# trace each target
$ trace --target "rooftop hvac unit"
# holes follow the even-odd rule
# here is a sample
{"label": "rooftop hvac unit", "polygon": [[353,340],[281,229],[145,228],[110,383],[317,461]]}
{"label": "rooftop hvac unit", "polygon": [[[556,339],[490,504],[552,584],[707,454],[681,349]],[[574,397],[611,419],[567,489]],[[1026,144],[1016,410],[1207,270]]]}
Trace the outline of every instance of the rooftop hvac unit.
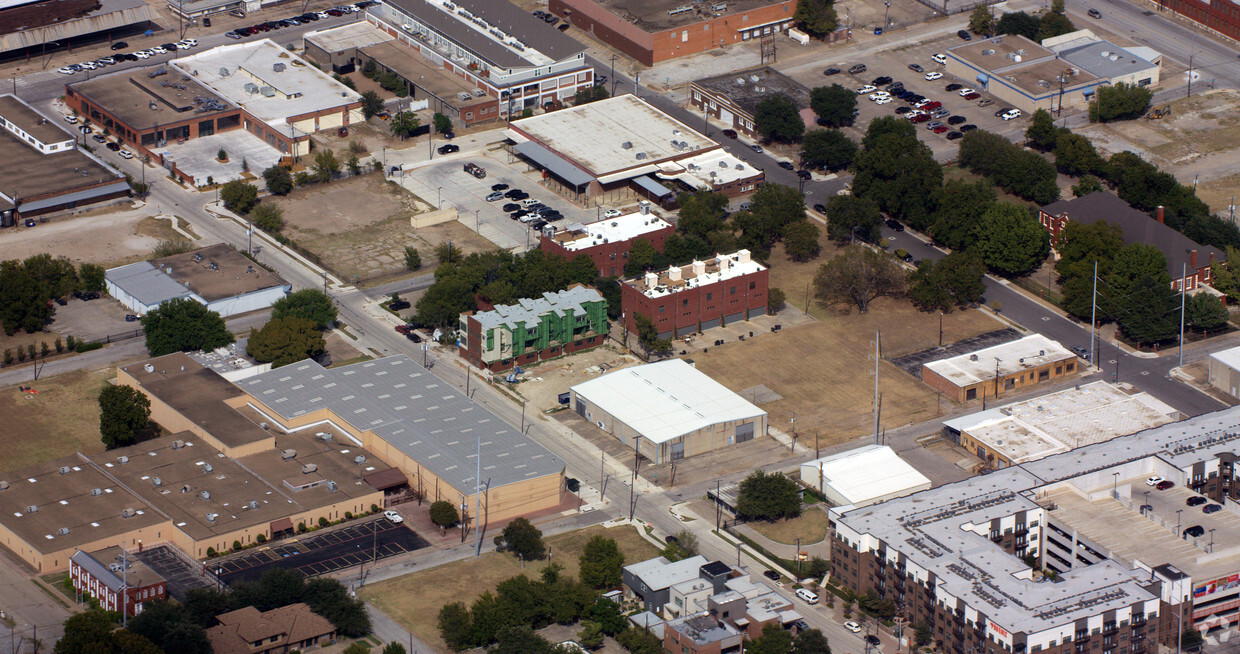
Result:
{"label": "rooftop hvac unit", "polygon": [[204,500],[209,500],[211,496],[210,495],[209,491],[204,490],[200,492],[200,498]]}
{"label": "rooftop hvac unit", "polygon": [[5,481],[0,481],[0,491],[7,490],[10,486],[9,482]]}
{"label": "rooftop hvac unit", "polygon": [[115,572],[121,572],[122,568],[121,564],[117,563],[111,563],[108,567],[110,571]]}
{"label": "rooftop hvac unit", "polygon": [[154,372],[154,366],[148,363],[144,365],[144,367],[145,372],[152,373]]}
{"label": "rooftop hvac unit", "polygon": [[259,503],[255,500],[250,500],[247,504],[248,508],[252,509],[256,509],[259,508]]}
{"label": "rooftop hvac unit", "polygon": [[997,52],[993,49],[984,49],[981,54],[985,56],[988,56],[993,55]]}
{"label": "rooftop hvac unit", "polygon": [[184,448],[185,444],[183,440],[174,440],[171,445],[173,450],[178,450]]}
{"label": "rooftop hvac unit", "polygon": [[285,63],[277,62],[272,64],[273,71],[278,73],[284,71],[286,67]]}
{"label": "rooftop hvac unit", "polygon": [[216,261],[212,261],[210,262],[209,263],[209,269],[213,271],[217,271],[219,270],[219,266],[217,262]]}
{"label": "rooftop hvac unit", "polygon": [[[196,252],[193,257],[195,262],[201,262],[203,258],[202,254],[200,252]],[[250,86],[256,86],[251,83],[247,83],[246,87],[247,91]]]}
{"label": "rooftop hvac unit", "polygon": [[749,77],[750,81],[757,83],[760,79],[758,75],[756,74],[751,74]]}
{"label": "rooftop hvac unit", "polygon": [[711,10],[717,12],[722,12],[727,10],[727,3],[718,3],[711,6]]}
{"label": "rooftop hvac unit", "polygon": [[326,485],[329,492],[335,492],[338,490],[338,486],[336,482],[329,480]]}
{"label": "rooftop hvac unit", "polygon": [[309,474],[315,472],[317,469],[317,464],[309,463],[302,466],[301,470],[303,474]]}
{"label": "rooftop hvac unit", "polygon": [[640,152],[636,153],[635,158],[639,160],[644,160],[647,158],[647,154],[644,152]]}
{"label": "rooftop hvac unit", "polygon": [[129,456],[122,456],[117,459],[118,463],[122,464],[126,464],[129,460]]}
{"label": "rooftop hvac unit", "polygon": [[1038,80],[1037,82],[1038,86],[1042,87],[1043,88],[1049,88],[1051,85],[1049,81],[1045,80]]}
{"label": "rooftop hvac unit", "polygon": [[162,486],[162,479],[159,477],[153,477],[152,482],[153,486],[158,487]]}
{"label": "rooftop hvac unit", "polygon": [[1105,50],[1100,52],[1100,56],[1103,58],[1109,58],[1110,54],[1112,54],[1108,51]]}
{"label": "rooftop hvac unit", "polygon": [[624,141],[621,145],[622,149],[628,150],[633,148],[633,146],[632,142],[628,141]]}
{"label": "rooftop hvac unit", "polygon": [[316,435],[317,437],[325,442],[330,442],[333,438],[332,434],[328,432],[318,432]]}
{"label": "rooftop hvac unit", "polygon": [[211,473],[213,470],[213,466],[210,464],[204,464],[203,468],[203,472],[206,473]]}
{"label": "rooftop hvac unit", "polygon": [[469,101],[472,97],[470,93],[466,92],[459,92],[458,95],[458,99],[462,101]]}
{"label": "rooftop hvac unit", "polygon": [[744,165],[742,163],[738,163],[736,164],[735,165],[735,170],[741,171],[744,169]]}
{"label": "rooftop hvac unit", "polygon": [[743,77],[739,77],[735,79],[735,81],[738,85],[743,86],[746,82],[745,78]]}
{"label": "rooftop hvac unit", "polygon": [[70,532],[69,528],[65,527],[62,527],[57,530],[58,535],[64,536],[69,534]]}
{"label": "rooftop hvac unit", "polygon": [[974,362],[978,361],[978,355],[974,354],[969,355],[969,360]]}
{"label": "rooftop hvac unit", "polygon": [[272,87],[268,86],[263,86],[260,90],[260,95],[267,97],[274,97],[275,91]]}
{"label": "rooftop hvac unit", "polygon": [[353,459],[356,464],[361,465],[365,463],[367,458],[363,455],[358,455]]}
{"label": "rooftop hvac unit", "polygon": [[69,473],[73,470],[70,467],[66,466],[61,466],[59,469],[59,474],[63,475]]}
{"label": "rooftop hvac unit", "polygon": [[476,88],[473,92],[474,97],[479,98],[486,96],[487,93],[486,90],[480,88]]}
{"label": "rooftop hvac unit", "polygon": [[205,516],[208,522],[213,523],[214,523],[218,516],[218,514],[214,513],[207,513]]}
{"label": "rooftop hvac unit", "polygon": [[122,518],[130,518],[136,515],[136,511],[131,508],[127,508],[122,510]]}
{"label": "rooftop hvac unit", "polygon": [[728,168],[728,163],[725,161],[719,161],[718,163],[720,168]]}
{"label": "rooftop hvac unit", "polygon": [[225,67],[220,67],[218,73],[220,77],[225,77],[229,76],[229,72],[227,68]]}
{"label": "rooftop hvac unit", "polygon": [[296,457],[297,453],[295,449],[286,449],[282,451],[281,456],[282,460],[288,461]]}
{"label": "rooftop hvac unit", "polygon": [[[254,94],[258,92],[259,89],[258,85],[252,82],[246,82],[243,88],[246,92],[250,94]],[[195,262],[201,262],[201,254],[195,254]]]}
{"label": "rooftop hvac unit", "polygon": [[36,513],[38,510],[38,506],[36,505],[28,505],[25,510],[26,513]]}
{"label": "rooftop hvac unit", "polygon": [[101,488],[95,488],[90,491],[91,496],[98,496],[102,495],[102,491],[103,492]]}

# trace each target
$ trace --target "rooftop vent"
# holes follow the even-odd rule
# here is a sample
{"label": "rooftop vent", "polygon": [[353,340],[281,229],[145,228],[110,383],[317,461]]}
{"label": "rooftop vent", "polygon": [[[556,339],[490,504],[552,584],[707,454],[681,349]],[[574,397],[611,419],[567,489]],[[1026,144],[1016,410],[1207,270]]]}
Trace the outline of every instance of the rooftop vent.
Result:
{"label": "rooftop vent", "polygon": [[102,495],[102,491],[103,492],[101,488],[94,488],[90,491],[91,496],[98,496]]}
{"label": "rooftop vent", "polygon": [[969,358],[970,361],[978,361],[978,355],[974,354],[971,354]]}
{"label": "rooftop vent", "polygon": [[162,479],[158,477],[153,477],[152,482],[153,486],[158,487],[162,486]]}
{"label": "rooftop vent", "polygon": [[38,506],[36,505],[28,505],[25,510],[26,513],[36,513],[38,510]]}
{"label": "rooftop vent", "polygon": [[227,68],[225,67],[220,67],[218,72],[220,77],[227,77],[229,76],[229,72]]}
{"label": "rooftop vent", "polygon": [[255,500],[250,500],[247,504],[248,508],[252,509],[256,509],[259,508],[259,503]]}
{"label": "rooftop vent", "polygon": [[302,466],[301,470],[303,474],[309,474],[315,472],[317,469],[317,465],[313,463],[309,463]]}
{"label": "rooftop vent", "polygon": [[286,449],[282,451],[281,456],[282,460],[288,461],[296,457],[298,453],[293,449]]}
{"label": "rooftop vent", "polygon": [[751,74],[749,77],[750,81],[756,83],[761,80],[757,74]]}
{"label": "rooftop vent", "polygon": [[209,500],[211,496],[210,495],[209,491],[204,490],[200,492],[200,498],[204,500]]}
{"label": "rooftop vent", "polygon": [[66,466],[61,466],[59,469],[59,474],[63,475],[69,473],[73,470],[70,467]]}
{"label": "rooftop vent", "polygon": [[366,457],[363,455],[359,455],[354,458],[354,462],[359,465],[364,464],[366,461]]}
{"label": "rooftop vent", "polygon": [[214,523],[218,516],[218,514],[214,513],[207,513],[205,516],[208,522],[213,523]]}
{"label": "rooftop vent", "polygon": [[640,152],[636,153],[635,158],[639,160],[644,160],[647,158],[647,154],[644,152]]}
{"label": "rooftop vent", "polygon": [[330,442],[333,438],[332,434],[328,432],[319,432],[315,434],[317,437],[325,442]]}
{"label": "rooftop vent", "polygon": [[741,86],[745,85],[746,81],[744,77],[739,77],[735,79],[736,84]]}
{"label": "rooftop vent", "polygon": [[993,49],[983,49],[981,53],[982,55],[987,56],[993,55],[997,52]]}
{"label": "rooftop vent", "polygon": [[0,491],[7,490],[10,486],[9,482],[5,481],[0,481]]}
{"label": "rooftop vent", "polygon": [[152,373],[154,372],[154,367],[152,364],[148,363],[144,365],[144,367],[145,372]]}
{"label": "rooftop vent", "polygon": [[284,71],[287,66],[283,63],[277,62],[272,64],[273,71],[278,73]]}
{"label": "rooftop vent", "polygon": [[57,530],[58,535],[64,536],[69,534],[70,532],[69,528],[65,527],[62,527]]}
{"label": "rooftop vent", "polygon": [[203,472],[206,473],[211,473],[213,470],[213,466],[210,464],[204,464],[203,468]]}
{"label": "rooftop vent", "polygon": [[334,481],[329,480],[326,485],[329,492],[336,492],[338,489],[338,484]]}
{"label": "rooftop vent", "polygon": [[130,518],[136,515],[136,511],[131,508],[127,508],[122,510],[122,518]]}
{"label": "rooftop vent", "polygon": [[183,440],[174,440],[171,445],[173,450],[178,450],[184,448],[185,444]]}
{"label": "rooftop vent", "polygon": [[116,460],[121,464],[125,464],[129,462],[129,457],[127,456],[121,456]]}
{"label": "rooftop vent", "polygon": [[633,148],[633,144],[629,141],[626,141],[621,144],[622,149],[628,150]]}

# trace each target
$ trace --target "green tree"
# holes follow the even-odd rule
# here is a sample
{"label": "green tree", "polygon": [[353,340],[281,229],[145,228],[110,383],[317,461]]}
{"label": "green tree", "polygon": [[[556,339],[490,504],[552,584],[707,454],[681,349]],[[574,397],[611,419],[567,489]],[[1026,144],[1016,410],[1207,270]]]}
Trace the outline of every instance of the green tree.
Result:
{"label": "green tree", "polygon": [[258,201],[258,187],[240,180],[233,180],[223,185],[219,192],[222,201],[227,209],[243,214],[248,213]]}
{"label": "green tree", "polygon": [[1202,330],[1212,330],[1219,329],[1226,325],[1230,317],[1227,307],[1219,298],[1204,292],[1193,295],[1188,301],[1185,308],[1186,322],[1194,328]]}
{"label": "green tree", "polygon": [[1055,127],[1053,118],[1047,110],[1038,108],[1031,117],[1031,123],[1025,133],[1026,140],[1031,147],[1045,152],[1054,148],[1059,134],[1059,129]]}
{"label": "green tree", "polygon": [[799,630],[792,644],[791,654],[832,654],[827,640],[820,630],[812,628]]}
{"label": "green tree", "polygon": [[383,111],[385,107],[385,103],[376,91],[372,90],[368,90],[361,93],[362,109],[364,117],[368,120]]}
{"label": "green tree", "polygon": [[827,231],[829,237],[839,242],[851,242],[858,239],[870,243],[877,243],[881,237],[882,216],[876,204],[869,199],[852,195],[836,195],[827,202]]}
{"label": "green tree", "polygon": [[713,232],[726,228],[726,213],[728,198],[721,193],[708,190],[699,190],[694,192],[681,194],[678,198],[680,208],[677,229],[680,233],[699,237],[705,239]]}
{"label": "green tree", "polygon": [[527,626],[509,626],[497,634],[497,643],[488,650],[488,654],[556,654],[556,648],[545,637],[536,633]]}
{"label": "green tree", "polygon": [[785,475],[777,472],[768,473],[762,470],[756,470],[740,483],[737,502],[737,516],[747,520],[774,521],[786,518],[798,517],[801,513],[800,490],[796,482]]}
{"label": "green tree", "polygon": [[793,17],[797,27],[814,38],[822,38],[835,31],[838,25],[838,17],[834,7],[834,0],[798,0]]}
{"label": "green tree", "polygon": [[1077,184],[1072,187],[1073,197],[1082,197],[1091,193],[1103,190],[1102,184],[1098,178],[1092,175],[1085,175],[1080,178]]}
{"label": "green tree", "polygon": [[998,201],[994,185],[984,180],[948,180],[943,186],[935,203],[937,208],[931,219],[930,232],[935,243],[953,250],[963,250],[972,245],[985,212]]}
{"label": "green tree", "polygon": [[777,287],[770,287],[768,290],[768,297],[767,308],[768,314],[773,315],[777,314],[785,306],[786,298],[784,291]]}
{"label": "green tree", "polygon": [[1118,306],[1117,320],[1125,336],[1140,344],[1151,344],[1169,340],[1177,335],[1179,327],[1179,299],[1164,278],[1168,276],[1164,273],[1160,276],[1144,275],[1136,279],[1131,286],[1131,295],[1118,298],[1115,304]]}
{"label": "green tree", "polygon": [[1038,42],[1047,39],[1070,33],[1076,31],[1076,27],[1072,22],[1064,13],[1051,11],[1046,13],[1041,17],[1037,37]]}
{"label": "green tree", "polygon": [[435,253],[437,261],[441,264],[448,264],[457,263],[462,260],[464,255],[459,247],[454,247],[451,241],[442,242],[435,247]]}
{"label": "green tree", "polygon": [[437,133],[441,134],[452,131],[453,126],[451,120],[447,115],[440,113],[435,113],[432,118],[433,126]]}
{"label": "green tree", "polygon": [[581,105],[609,98],[610,94],[605,85],[595,85],[581,88],[575,93],[573,105]]}
{"label": "green tree", "polygon": [[937,262],[923,260],[909,277],[909,296],[920,310],[949,312],[954,308],[978,302],[985,292],[984,278],[986,266],[979,256],[970,251],[952,252]]}
{"label": "green tree", "polygon": [[162,650],[147,638],[125,629],[116,629],[116,613],[95,609],[71,616],[64,622],[64,634],[52,650],[56,654],[162,654]]}
{"label": "green tree", "polygon": [[995,18],[991,8],[989,5],[982,4],[977,6],[970,15],[968,26],[969,30],[976,34],[993,34]]}
{"label": "green tree", "polygon": [[382,650],[381,654],[408,654],[405,646],[397,642],[390,642]]}
{"label": "green tree", "polygon": [[744,651],[750,654],[787,654],[791,651],[793,643],[793,635],[777,623],[773,622],[764,626],[761,635],[756,639],[750,641],[744,646]]}
{"label": "green tree", "polygon": [[660,554],[665,558],[673,562],[690,558],[699,554],[699,543],[695,534],[687,530],[681,530],[667,538],[666,545]]}
{"label": "green tree", "polygon": [[441,500],[435,502],[430,506],[429,513],[431,519],[434,524],[445,528],[454,526],[460,522],[460,516],[453,502]]}
{"label": "green tree", "polygon": [[1211,266],[1211,273],[1212,287],[1232,298],[1240,296],[1240,249],[1229,245],[1225,250],[1225,259],[1221,261],[1215,261]]}
{"label": "green tree", "polygon": [[925,230],[936,207],[934,203],[943,180],[942,170],[927,146],[917,138],[914,126],[900,116],[884,116],[871,121],[860,152],[854,160],[853,168],[856,173],[853,184],[853,194],[871,199],[885,212],[917,229]]}
{"label": "green tree", "polygon": [[154,357],[182,351],[210,350],[230,344],[235,340],[232,334],[228,331],[222,318],[218,313],[209,310],[202,304],[190,298],[177,298],[164,302],[141,318],[149,354]]}
{"label": "green tree", "polygon": [[179,654],[211,654],[212,651],[203,627],[195,621],[182,605],[164,599],[143,602],[143,611],[128,620],[128,630],[149,640],[163,652],[175,652]]}
{"label": "green tree", "polygon": [[621,582],[622,570],[625,558],[623,553],[619,549],[614,539],[597,534],[592,536],[583,548],[582,553],[579,558],[579,571],[581,582],[595,589],[604,589],[617,587]]}
{"label": "green tree", "polygon": [[1095,101],[1091,104],[1090,111],[1091,117],[1103,122],[1132,119],[1142,116],[1147,110],[1153,95],[1152,91],[1144,87],[1121,82],[1113,85],[1105,85],[1098,88]]}
{"label": "green tree", "polygon": [[318,150],[315,156],[314,165],[315,174],[318,179],[323,182],[330,180],[340,172],[340,163],[332,150],[328,149]]}
{"label": "green tree", "polygon": [[786,254],[792,261],[804,263],[817,257],[821,250],[819,239],[820,232],[815,225],[806,220],[800,220],[787,225],[784,230],[783,238]]}
{"label": "green tree", "polygon": [[1059,172],[1072,176],[1093,175],[1106,176],[1106,161],[1099,155],[1091,141],[1086,137],[1076,134],[1066,132],[1059,136],[1054,148],[1055,164]]}
{"label": "green tree", "polygon": [[298,317],[271,318],[260,330],[251,333],[247,346],[247,353],[260,363],[272,363],[272,368],[277,368],[321,355],[326,349],[325,339],[315,323],[307,319]]}
{"label": "green tree", "polygon": [[631,244],[627,261],[625,265],[625,275],[630,277],[639,275],[648,270],[662,266],[660,259],[660,254],[646,238],[640,236]]}
{"label": "green tree", "polygon": [[337,317],[337,310],[332,299],[324,293],[316,289],[303,289],[289,294],[272,304],[272,319],[291,317],[300,317],[311,321],[321,329],[325,329],[334,323]]}
{"label": "green tree", "polygon": [[996,22],[995,29],[998,34],[1010,34],[1021,35],[1036,42],[1042,25],[1038,18],[1022,11],[1006,13]]}
{"label": "green tree", "polygon": [[998,203],[987,210],[979,227],[973,248],[989,268],[999,274],[1011,277],[1023,275],[1035,270],[1046,258],[1050,250],[1048,233],[1025,207],[1010,203]]}
{"label": "green tree", "polygon": [[1099,277],[1106,279],[1110,273],[1113,257],[1124,248],[1123,234],[1119,227],[1105,221],[1086,224],[1070,220],[1057,239],[1057,250],[1060,256],[1055,268],[1061,287],[1062,297],[1061,306],[1070,314],[1078,318],[1088,320],[1092,314],[1094,286],[1093,280],[1096,262]]}
{"label": "green tree", "polygon": [[283,209],[277,205],[268,202],[264,202],[254,207],[250,213],[249,218],[253,224],[264,231],[273,234],[277,234],[281,232],[285,226],[285,222],[283,216]]}
{"label": "green tree", "polygon": [[631,626],[616,636],[616,641],[631,654],[663,654],[662,642],[653,634],[646,630]]}
{"label": "green tree", "polygon": [[417,131],[420,126],[420,121],[415,113],[408,111],[401,111],[392,116],[389,122],[389,129],[392,134],[403,140],[413,136]]}
{"label": "green tree", "polygon": [[100,427],[101,439],[108,450],[136,443],[139,433],[150,425],[150,400],[145,394],[129,386],[109,384],[103,387],[97,397],[100,410]]}
{"label": "green tree", "polygon": [[873,300],[879,297],[898,297],[905,293],[907,273],[888,255],[878,253],[861,244],[844,247],[841,252],[820,267],[813,280],[815,297],[823,307],[855,304],[861,313],[865,313]]}
{"label": "green tree", "polygon": [[81,263],[78,270],[79,286],[80,290],[87,292],[102,292],[105,288],[106,272],[103,266],[91,263]]}
{"label": "green tree", "polygon": [[450,649],[458,652],[473,647],[473,631],[472,618],[469,608],[461,601],[445,604],[438,613],[437,624],[441,638]]}
{"label": "green tree", "polygon": [[20,329],[30,333],[40,330],[51,318],[51,309],[48,305],[49,296],[46,288],[22,267],[21,262],[14,260],[0,262],[0,320],[6,333],[11,336]]}
{"label": "green tree", "polygon": [[670,340],[665,338],[659,338],[657,329],[652,321],[647,317],[640,313],[635,313],[634,316],[637,336],[640,344],[649,352],[656,354],[664,354],[672,351],[672,344]]}
{"label": "green tree", "polygon": [[973,172],[985,176],[993,183],[1015,195],[1041,205],[1049,204],[1058,198],[1057,174],[1053,165],[1037,153],[1025,149],[998,135],[981,130],[969,131],[961,140],[958,160],[961,165]]}
{"label": "green tree", "polygon": [[856,92],[839,84],[834,84],[824,87],[817,87],[811,90],[810,105],[820,124],[830,127],[839,127],[853,124],[853,114],[857,104],[857,96]]}
{"label": "green tree", "polygon": [[596,650],[603,646],[605,637],[600,626],[596,622],[585,620],[580,623],[582,628],[578,635],[578,641],[586,650]]}
{"label": "green tree", "polygon": [[404,250],[404,259],[407,270],[414,271],[419,270],[422,266],[421,256],[417,248],[410,246],[406,246]]}
{"label": "green tree", "polygon": [[767,256],[772,245],[785,234],[786,228],[792,223],[806,220],[806,215],[803,196],[797,189],[777,184],[769,183],[763,185],[751,196],[750,210],[733,216],[732,222],[741,232],[739,239],[740,244],[761,258]]}
{"label": "green tree", "polygon": [[525,560],[537,560],[545,557],[546,549],[542,539],[542,532],[526,519],[522,517],[514,520],[505,527],[500,537],[508,550],[516,554]]}
{"label": "green tree", "polygon": [[349,644],[344,650],[342,654],[369,654],[371,647],[368,642],[359,640]]}
{"label": "green tree", "polygon": [[788,96],[776,93],[768,95],[758,102],[754,111],[754,123],[759,134],[765,139],[788,143],[799,141],[805,132],[805,125],[796,105]]}
{"label": "green tree", "polygon": [[78,273],[72,262],[66,257],[54,257],[46,253],[40,253],[27,258],[22,262],[22,266],[27,275],[34,279],[41,289],[45,299],[67,295],[76,289],[79,285]]}
{"label": "green tree", "polygon": [[290,170],[283,166],[277,164],[270,167],[262,173],[268,191],[276,195],[284,196],[290,193],[294,187],[294,183]]}
{"label": "green tree", "polygon": [[813,130],[807,133],[803,139],[800,154],[802,166],[806,168],[819,168],[834,171],[846,168],[851,164],[858,150],[858,145],[840,131],[835,129],[829,130]]}

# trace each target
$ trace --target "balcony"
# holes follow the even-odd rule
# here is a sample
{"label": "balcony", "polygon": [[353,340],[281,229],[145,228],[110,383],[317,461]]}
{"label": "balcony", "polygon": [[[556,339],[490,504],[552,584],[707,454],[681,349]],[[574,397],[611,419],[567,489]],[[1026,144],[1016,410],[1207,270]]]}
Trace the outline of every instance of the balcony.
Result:
{"label": "balcony", "polygon": [[1104,624],[1102,631],[1103,636],[1114,634],[1118,631],[1118,627],[1116,622],[1109,622]]}

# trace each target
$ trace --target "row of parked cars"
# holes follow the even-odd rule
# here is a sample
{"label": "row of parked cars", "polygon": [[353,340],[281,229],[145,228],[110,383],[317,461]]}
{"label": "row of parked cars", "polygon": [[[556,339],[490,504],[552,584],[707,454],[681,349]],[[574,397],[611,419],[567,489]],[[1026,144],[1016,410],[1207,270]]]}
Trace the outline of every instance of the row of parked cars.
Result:
{"label": "row of parked cars", "polygon": [[[167,43],[150,48],[127,53],[120,53],[94,60],[66,66],[58,69],[58,73],[70,75],[89,70],[95,70],[127,61],[137,61],[180,50],[187,50],[198,45],[197,39],[188,38],[174,43]],[[114,44],[110,47],[114,50],[124,49],[128,44],[122,41]]]}
{"label": "row of parked cars", "polygon": [[528,193],[518,188],[510,188],[508,184],[498,183],[491,187],[492,191],[485,199],[489,202],[507,201],[501,206],[501,210],[508,214],[510,219],[519,221],[528,225],[535,230],[540,230],[550,223],[558,221],[564,218],[561,212],[530,197]]}
{"label": "row of parked cars", "polygon": [[359,12],[370,6],[381,4],[381,0],[363,0],[354,4],[337,6],[325,11],[309,12],[294,16],[285,19],[269,21],[246,27],[237,28],[224,34],[227,38],[238,39],[259,33],[277,30],[286,27],[292,27],[330,17],[336,17],[351,13]]}

